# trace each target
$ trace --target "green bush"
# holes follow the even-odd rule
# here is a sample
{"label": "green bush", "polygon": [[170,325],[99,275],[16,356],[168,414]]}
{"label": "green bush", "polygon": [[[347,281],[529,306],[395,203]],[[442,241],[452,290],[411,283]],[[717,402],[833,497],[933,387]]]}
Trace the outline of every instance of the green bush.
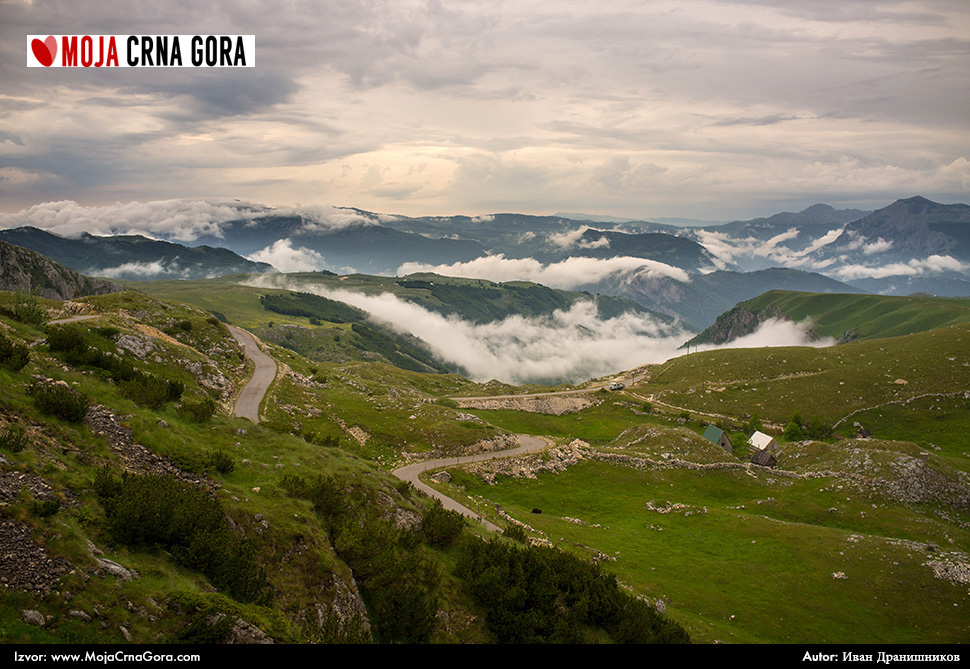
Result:
{"label": "green bush", "polygon": [[200,488],[176,481],[173,476],[124,474],[117,478],[105,469],[100,471],[94,482],[94,488],[105,511],[108,535],[116,542],[137,549],[161,548],[169,551],[179,564],[202,572],[217,589],[242,602],[269,603],[271,595],[265,574],[259,566],[252,541],[240,537],[231,530],[221,504]]}
{"label": "green bush", "polygon": [[188,417],[196,423],[203,423],[209,420],[215,413],[217,406],[215,402],[210,398],[206,398],[198,402],[183,402],[179,410],[184,415]]}
{"label": "green bush", "polygon": [[59,511],[61,504],[59,500],[55,499],[41,501],[36,500],[31,503],[30,508],[30,513],[35,516],[41,518],[49,517],[55,514]]}
{"label": "green bush", "polygon": [[339,438],[335,435],[323,435],[317,432],[311,430],[303,431],[303,437],[306,442],[312,444],[326,447],[337,448],[340,446]]}
{"label": "green bush", "polygon": [[180,399],[184,386],[180,381],[169,381],[143,372],[135,372],[130,378],[119,381],[118,386],[124,396],[142,406],[150,408],[159,408],[169,401]]}
{"label": "green bush", "polygon": [[366,604],[374,636],[380,641],[420,643],[429,641],[435,625],[438,606],[438,568],[425,557],[419,546],[420,538],[415,532],[399,528],[381,516],[380,508],[365,494],[349,494],[345,486],[333,476],[318,476],[312,484],[302,477],[286,474],[281,481],[281,487],[291,496],[312,501],[328,530],[335,551],[352,569]]}
{"label": "green bush", "polygon": [[470,539],[462,542],[458,571],[468,585],[469,594],[484,608],[486,626],[500,643],[579,643],[599,640],[594,630],[604,630],[615,643],[690,643],[689,635],[680,625],[664,619],[646,602],[635,598],[621,590],[614,576],[602,571],[597,565],[554,548],[542,547],[516,547],[500,541],[485,542]]}
{"label": "green bush", "polygon": [[422,521],[422,532],[425,539],[430,545],[443,548],[452,545],[463,529],[465,524],[463,516],[457,512],[445,509],[440,500],[435,499],[431,508],[426,512]]}
{"label": "green bush", "polygon": [[48,328],[46,340],[50,351],[57,353],[64,353],[72,351],[85,351],[89,346],[82,331],[77,326],[71,325],[65,325],[63,326],[52,326]]}
{"label": "green bush", "polygon": [[792,421],[785,426],[783,433],[783,438],[787,441],[800,441],[805,439],[805,435],[802,427],[799,423]]}
{"label": "green bush", "polygon": [[71,422],[78,422],[82,420],[87,412],[89,401],[88,397],[82,393],[71,388],[66,383],[46,380],[34,381],[29,387],[28,385],[27,394],[32,396],[36,407],[43,413]]}
{"label": "green bush", "polygon": [[503,532],[503,536],[514,541],[522,543],[526,542],[526,534],[524,529],[518,525],[513,524],[509,524]]}
{"label": "green bush", "polygon": [[231,456],[223,450],[219,450],[209,455],[207,463],[208,465],[223,475],[227,474],[234,470],[235,464]]}
{"label": "green bush", "polygon": [[0,307],[0,312],[22,323],[32,325],[42,325],[48,321],[48,314],[46,308],[38,301],[36,297],[28,293],[17,293],[12,304],[5,304]]}
{"label": "green bush", "polygon": [[0,333],[0,366],[10,371],[15,372],[20,371],[29,362],[30,354],[29,349],[21,343],[12,341],[4,335]]}
{"label": "green bush", "polygon": [[24,428],[20,425],[10,425],[4,431],[0,432],[0,448],[15,453],[22,452],[26,447],[28,443],[28,438]]}

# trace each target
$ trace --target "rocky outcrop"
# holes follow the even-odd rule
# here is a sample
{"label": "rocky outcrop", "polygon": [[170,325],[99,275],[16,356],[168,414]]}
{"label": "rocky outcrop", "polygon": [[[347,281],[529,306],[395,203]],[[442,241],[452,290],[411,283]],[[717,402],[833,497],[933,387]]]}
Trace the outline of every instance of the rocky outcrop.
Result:
{"label": "rocky outcrop", "polygon": [[106,438],[112,450],[119,455],[127,471],[142,474],[171,474],[179,481],[200,485],[209,485],[209,481],[201,477],[184,471],[166,459],[152,452],[143,446],[134,442],[131,429],[121,424],[112,413],[102,406],[96,405],[89,408],[84,420],[91,431]]}
{"label": "rocky outcrop", "polygon": [[468,471],[479,476],[489,484],[494,484],[497,475],[519,478],[535,478],[539,472],[559,472],[590,457],[591,453],[590,444],[576,438],[568,445],[555,447],[513,458],[503,458],[472,464],[466,467]]}
{"label": "rocky outcrop", "polygon": [[702,344],[723,344],[753,333],[760,325],[772,319],[779,320],[791,320],[778,307],[770,307],[756,311],[751,310],[743,305],[738,305],[717,318],[715,323],[691,340],[691,345]]}
{"label": "rocky outcrop", "polygon": [[110,293],[125,290],[122,286],[111,282],[87,277],[56,263],[33,251],[4,242],[0,242],[0,290],[35,294],[49,299],[68,300],[77,297]]}
{"label": "rocky outcrop", "polygon": [[488,410],[504,409],[554,415],[560,415],[577,412],[598,403],[590,394],[564,396],[552,395],[525,397],[480,398],[475,399],[465,398],[454,398],[460,407]]}
{"label": "rocky outcrop", "polygon": [[33,530],[30,525],[8,518],[0,518],[0,585],[4,588],[46,595],[61,576],[71,570],[71,563],[63,557],[51,557],[44,548],[33,541]]}

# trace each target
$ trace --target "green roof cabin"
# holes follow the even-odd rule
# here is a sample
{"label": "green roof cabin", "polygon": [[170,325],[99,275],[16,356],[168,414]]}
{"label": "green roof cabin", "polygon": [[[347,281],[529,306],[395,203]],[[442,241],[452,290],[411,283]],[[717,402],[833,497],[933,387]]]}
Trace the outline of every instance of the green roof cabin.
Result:
{"label": "green roof cabin", "polygon": [[722,447],[728,454],[732,453],[732,444],[727,434],[719,428],[713,425],[709,425],[702,436],[709,441]]}

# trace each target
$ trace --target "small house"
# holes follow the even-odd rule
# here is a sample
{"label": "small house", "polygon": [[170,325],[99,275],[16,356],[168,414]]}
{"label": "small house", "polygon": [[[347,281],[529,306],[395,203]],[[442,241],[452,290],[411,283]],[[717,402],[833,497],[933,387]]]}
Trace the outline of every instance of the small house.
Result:
{"label": "small house", "polygon": [[732,444],[727,434],[719,428],[713,425],[708,425],[703,435],[704,438],[713,443],[718,445],[725,450],[728,454],[732,453]]}
{"label": "small house", "polygon": [[757,431],[748,439],[748,443],[753,450],[767,450],[770,452],[776,451],[779,446],[775,439],[769,435]]}
{"label": "small house", "polygon": [[751,458],[751,462],[758,465],[773,468],[777,465],[777,458],[766,448],[754,452]]}

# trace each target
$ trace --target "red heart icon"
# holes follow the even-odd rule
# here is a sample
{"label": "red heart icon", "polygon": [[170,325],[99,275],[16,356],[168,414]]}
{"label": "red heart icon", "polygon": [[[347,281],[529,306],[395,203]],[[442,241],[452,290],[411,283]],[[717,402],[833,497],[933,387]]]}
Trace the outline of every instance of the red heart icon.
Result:
{"label": "red heart icon", "polygon": [[50,66],[54,61],[57,51],[57,45],[56,40],[53,36],[49,36],[44,41],[33,39],[31,45],[32,51],[35,57],[40,63],[46,67]]}

